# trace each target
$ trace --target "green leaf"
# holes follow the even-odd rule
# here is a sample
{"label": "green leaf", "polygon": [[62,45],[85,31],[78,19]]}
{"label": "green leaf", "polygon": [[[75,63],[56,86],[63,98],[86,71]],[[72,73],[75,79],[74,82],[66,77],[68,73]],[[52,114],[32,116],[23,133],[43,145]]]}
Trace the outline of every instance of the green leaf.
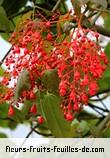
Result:
{"label": "green leaf", "polygon": [[3,76],[4,75],[4,71],[2,67],[0,67],[0,76]]}
{"label": "green leaf", "polygon": [[4,133],[0,133],[0,138],[8,138],[8,136]]}
{"label": "green leaf", "polygon": [[72,4],[74,8],[74,10],[76,14],[76,15],[80,15],[81,13],[81,5],[80,0],[71,0]]}
{"label": "green leaf", "polygon": [[23,121],[23,116],[21,114],[20,110],[19,110],[15,108],[15,115],[12,117],[8,117],[8,114],[9,104],[5,103],[4,104],[0,104],[0,126],[6,128],[7,127],[11,129],[15,129],[18,123],[22,123]]}
{"label": "green leaf", "polygon": [[66,6],[64,2],[60,3],[60,10],[61,14],[66,14],[67,10]]}
{"label": "green leaf", "polygon": [[0,4],[1,6],[4,0],[0,0]]}
{"label": "green leaf", "polygon": [[105,0],[89,0],[90,2],[93,6],[93,8],[98,7],[99,8],[100,7],[104,9],[108,8],[107,7],[107,1]]}
{"label": "green leaf", "polygon": [[25,7],[26,4],[28,0],[12,0],[14,1],[10,0],[4,0],[2,4],[2,5],[4,8],[9,18],[10,17],[13,15],[14,15],[14,12],[16,14],[21,8]]}
{"label": "green leaf", "polygon": [[[102,78],[98,81],[100,89],[99,91],[102,91],[100,92],[107,90],[109,90],[110,88],[110,66],[108,66],[107,70],[104,72]],[[110,42],[105,48],[105,52],[108,59],[110,60]]]}
{"label": "green leaf", "polygon": [[108,59],[110,60],[110,44],[109,42],[105,48],[105,52]]}
{"label": "green leaf", "polygon": [[23,90],[29,90],[30,88],[30,81],[29,74],[28,70],[24,69],[20,74],[17,81],[17,84],[15,92],[15,100],[18,100],[19,96],[20,97]]}
{"label": "green leaf", "polygon": [[104,92],[102,91],[109,90],[110,88],[110,66],[104,73],[102,77],[98,82],[100,90],[99,88],[99,92]]}
{"label": "green leaf", "polygon": [[3,7],[1,5],[0,8],[0,30],[2,30],[8,32],[10,31],[10,24],[5,11]]}
{"label": "green leaf", "polygon": [[38,4],[44,4],[45,2],[45,0],[36,0],[35,3]]}
{"label": "green leaf", "polygon": [[58,94],[59,78],[58,77],[57,70],[55,69],[53,70],[46,70],[43,76],[42,77],[42,83],[44,87],[45,87],[48,92],[51,92],[56,94],[57,93]]}
{"label": "green leaf", "polygon": [[83,120],[82,120],[77,128],[77,132],[82,136],[84,136],[86,133],[87,135],[87,133],[90,129],[87,122]]}
{"label": "green leaf", "polygon": [[103,133],[104,138],[110,138],[110,128],[106,128],[108,129],[104,130],[104,135]]}
{"label": "green leaf", "polygon": [[67,121],[66,121],[60,108],[61,101],[59,97],[51,94],[48,94],[44,96],[43,107],[42,106],[45,116],[45,117],[47,121],[48,126],[54,136],[57,137],[61,138],[62,137],[71,137],[73,136],[73,132],[72,132],[70,123]]}
{"label": "green leaf", "polygon": [[104,21],[104,26],[108,29],[110,29],[110,13],[104,13],[102,14]]}

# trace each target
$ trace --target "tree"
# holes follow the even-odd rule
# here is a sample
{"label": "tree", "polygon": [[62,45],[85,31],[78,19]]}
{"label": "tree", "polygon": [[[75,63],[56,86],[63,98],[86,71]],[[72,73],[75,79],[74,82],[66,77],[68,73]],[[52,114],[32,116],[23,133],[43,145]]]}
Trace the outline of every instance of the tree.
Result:
{"label": "tree", "polygon": [[[12,44],[11,48],[3,58],[1,62],[0,74],[1,78],[0,87],[1,91],[0,98],[0,125],[5,128],[15,129],[19,123],[30,123],[31,129],[27,136],[28,137],[34,132],[43,136],[52,137],[101,137],[110,137],[110,125],[109,127],[110,115],[109,108],[105,104],[104,100],[109,97],[110,87],[110,68],[109,63],[110,57],[109,53],[110,47],[110,42],[103,49],[99,42],[102,35],[110,37],[110,27],[109,23],[110,15],[110,2],[105,0],[101,1],[89,0],[71,0],[72,8],[70,11],[65,0],[23,0],[15,0],[12,2],[8,0],[2,0],[0,3],[0,32],[2,36]],[[104,26],[97,25],[96,23],[99,17],[102,17],[104,21]],[[96,115],[86,110],[87,106],[95,111]],[[10,89],[10,81],[15,82],[14,86]],[[3,70],[2,66],[3,62],[6,66],[6,70]],[[96,102],[101,103],[102,106],[97,106]],[[2,133],[0,136],[5,137]]]}

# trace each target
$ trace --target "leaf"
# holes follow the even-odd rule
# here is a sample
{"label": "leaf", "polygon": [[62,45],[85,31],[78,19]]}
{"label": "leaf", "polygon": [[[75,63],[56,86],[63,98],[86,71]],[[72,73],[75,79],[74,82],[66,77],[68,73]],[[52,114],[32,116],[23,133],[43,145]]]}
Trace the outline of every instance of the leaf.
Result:
{"label": "leaf", "polygon": [[15,100],[18,100],[19,96],[20,97],[23,90],[29,90],[30,88],[30,81],[29,74],[28,70],[24,69],[20,74],[17,81],[17,84],[15,92]]}
{"label": "leaf", "polygon": [[77,128],[77,132],[82,136],[84,136],[86,133],[87,135],[87,133],[90,129],[87,122],[83,120],[82,120]]}
{"label": "leaf", "polygon": [[0,0],[0,4],[1,6],[4,0]]}
{"label": "leaf", "polygon": [[81,13],[81,5],[80,0],[71,0],[72,4],[74,8],[74,10],[76,14],[76,15],[80,15]]}
{"label": "leaf", "polygon": [[8,110],[10,105],[6,103],[2,104],[0,104],[0,126],[6,128],[7,127],[11,129],[15,129],[18,123],[22,123],[24,119],[22,115],[21,114],[20,110],[19,110],[15,108],[15,116],[11,117],[8,117]]}
{"label": "leaf", "polygon": [[61,14],[66,14],[67,13],[67,9],[65,3],[63,2],[61,3],[60,4],[60,9],[59,7]]}
{"label": "leaf", "polygon": [[38,4],[44,4],[45,2],[45,0],[36,0],[35,3]]}
{"label": "leaf", "polygon": [[104,92],[102,91],[110,90],[110,66],[104,73],[102,77],[98,82],[100,90],[99,88],[99,92]]}
{"label": "leaf", "polygon": [[43,85],[46,89],[47,90],[49,91],[47,92],[58,93],[59,80],[58,76],[57,71],[56,69],[52,70],[46,70],[43,76],[42,77],[42,83]]}
{"label": "leaf", "polygon": [[44,96],[43,107],[42,106],[45,116],[45,117],[47,121],[48,126],[54,136],[57,137],[61,138],[62,137],[66,138],[67,137],[71,137],[73,136],[73,132],[72,132],[70,123],[66,121],[60,108],[61,101],[59,97],[51,94],[48,94]]}
{"label": "leaf", "polygon": [[28,0],[12,0],[14,1],[10,0],[4,0],[2,4],[2,5],[4,8],[8,16],[9,17],[10,17],[15,13],[16,13],[22,8],[25,6]]}
{"label": "leaf", "polygon": [[104,22],[104,27],[108,29],[110,29],[110,13],[104,13],[102,14]]}
{"label": "leaf", "polygon": [[44,49],[48,54],[52,52],[50,51],[52,51],[54,47],[52,42],[45,40],[44,39],[43,46]]}
{"label": "leaf", "polygon": [[10,24],[5,11],[3,7],[1,5],[0,8],[0,30],[1,30],[9,32],[10,30]]}
{"label": "leaf", "polygon": [[4,133],[0,133],[0,138],[8,138],[8,136]]}
{"label": "leaf", "polygon": [[104,130],[104,135],[103,133],[104,138],[110,138],[110,128],[108,128]]}
{"label": "leaf", "polygon": [[[104,9],[108,8],[107,7],[107,1],[105,0],[89,0],[92,5],[93,3],[93,8],[96,7],[100,7]],[[94,5],[95,5],[95,6],[94,7]]]}
{"label": "leaf", "polygon": [[87,4],[90,0],[80,0],[81,5],[83,5]]}
{"label": "leaf", "polygon": [[4,75],[4,71],[2,67],[0,67],[0,76],[3,76]]}
{"label": "leaf", "polygon": [[108,59],[110,60],[110,44],[109,42],[105,48],[105,52]]}
{"label": "leaf", "polygon": [[[102,78],[98,81],[100,89],[99,91],[102,91],[100,92],[107,90],[109,90],[110,88],[110,66],[108,66],[107,70],[104,72]],[[110,59],[110,42],[105,48],[105,52],[108,59],[109,61]]]}

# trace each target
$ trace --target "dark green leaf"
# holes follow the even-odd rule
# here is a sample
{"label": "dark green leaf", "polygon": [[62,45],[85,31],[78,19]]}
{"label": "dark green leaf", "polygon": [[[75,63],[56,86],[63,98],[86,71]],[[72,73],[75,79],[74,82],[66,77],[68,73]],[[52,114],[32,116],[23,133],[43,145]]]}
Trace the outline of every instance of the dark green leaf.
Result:
{"label": "dark green leaf", "polygon": [[[106,71],[105,71],[101,79],[98,81],[100,89],[99,91],[102,91],[100,92],[110,89],[110,67],[109,65]],[[110,42],[105,48],[105,52],[108,59],[110,60]]]}
{"label": "dark green leaf", "polygon": [[110,60],[110,44],[109,42],[105,48],[105,52],[108,59]]}
{"label": "dark green leaf", "polygon": [[80,15],[81,13],[81,5],[80,0],[71,0],[72,4],[74,8],[74,10],[76,14],[76,15]]}
{"label": "dark green leaf", "polygon": [[43,108],[42,106],[45,116],[45,117],[47,121],[48,126],[52,133],[55,137],[71,137],[73,136],[73,132],[72,132],[70,123],[66,121],[60,108],[61,101],[59,97],[56,96],[51,94],[46,94],[48,95],[45,95],[43,103]]}
{"label": "dark green leaf", "polygon": [[66,6],[64,2],[60,3],[60,10],[61,14],[66,14],[67,10]]}
{"label": "dark green leaf", "polygon": [[1,5],[0,8],[0,30],[2,30],[8,32],[10,31],[10,24],[5,11],[3,7]]}
{"label": "dark green leaf", "polygon": [[77,128],[77,133],[78,131],[79,135],[84,136],[86,134],[88,134],[86,133],[90,130],[87,122],[83,120],[82,120]]}
{"label": "dark green leaf", "polygon": [[10,17],[13,15],[13,14],[18,12],[21,8],[25,7],[26,4],[28,0],[4,0],[2,5],[6,11],[6,12],[9,18]]}
{"label": "dark green leaf", "polygon": [[93,9],[94,8],[98,7],[99,9],[99,7],[105,9],[107,8],[107,1],[105,0],[89,0],[89,1],[92,5]]}
{"label": "dark green leaf", "polygon": [[100,88],[99,91],[102,92],[106,90],[109,90],[110,88],[110,66],[104,73],[101,79],[98,81],[99,87]]}
{"label": "dark green leaf", "polygon": [[55,70],[49,70],[45,71],[45,72],[42,78],[42,83],[43,85],[46,89],[47,90],[50,92],[54,93],[58,93],[59,78],[58,77],[57,70],[53,69]]}
{"label": "dark green leaf", "polygon": [[29,90],[30,88],[30,83],[29,74],[28,70],[24,69],[20,74],[17,81],[17,84],[15,92],[15,100],[18,100],[19,96],[20,97],[23,90]]}
{"label": "dark green leaf", "polygon": [[38,4],[44,4],[45,2],[45,0],[36,0],[35,3]]}
{"label": "dark green leaf", "polygon": [[1,6],[4,0],[0,0],[0,4]]}
{"label": "dark green leaf", "polygon": [[6,134],[4,133],[0,133],[0,138],[8,138]]}
{"label": "dark green leaf", "polygon": [[104,25],[107,29],[110,29],[110,13],[105,13],[104,15],[103,13]]}

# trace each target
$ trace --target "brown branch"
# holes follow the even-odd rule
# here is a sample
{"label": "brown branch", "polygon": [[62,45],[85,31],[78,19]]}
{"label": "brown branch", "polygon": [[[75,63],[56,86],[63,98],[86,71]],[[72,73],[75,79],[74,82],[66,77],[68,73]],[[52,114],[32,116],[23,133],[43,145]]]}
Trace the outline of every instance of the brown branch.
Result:
{"label": "brown branch", "polygon": [[103,120],[100,124],[99,123],[98,130],[99,132],[103,130],[108,122],[110,121],[110,111],[109,113]]}
{"label": "brown branch", "polygon": [[11,47],[8,51],[0,62],[0,66],[1,66],[6,58],[9,54],[12,48],[12,45]]}
{"label": "brown branch", "polygon": [[95,25],[94,28],[97,32],[105,36],[110,37],[110,29],[104,28],[98,25]]}
{"label": "brown branch", "polygon": [[58,0],[56,4],[52,10],[53,13],[56,11],[60,4],[62,0]]}

